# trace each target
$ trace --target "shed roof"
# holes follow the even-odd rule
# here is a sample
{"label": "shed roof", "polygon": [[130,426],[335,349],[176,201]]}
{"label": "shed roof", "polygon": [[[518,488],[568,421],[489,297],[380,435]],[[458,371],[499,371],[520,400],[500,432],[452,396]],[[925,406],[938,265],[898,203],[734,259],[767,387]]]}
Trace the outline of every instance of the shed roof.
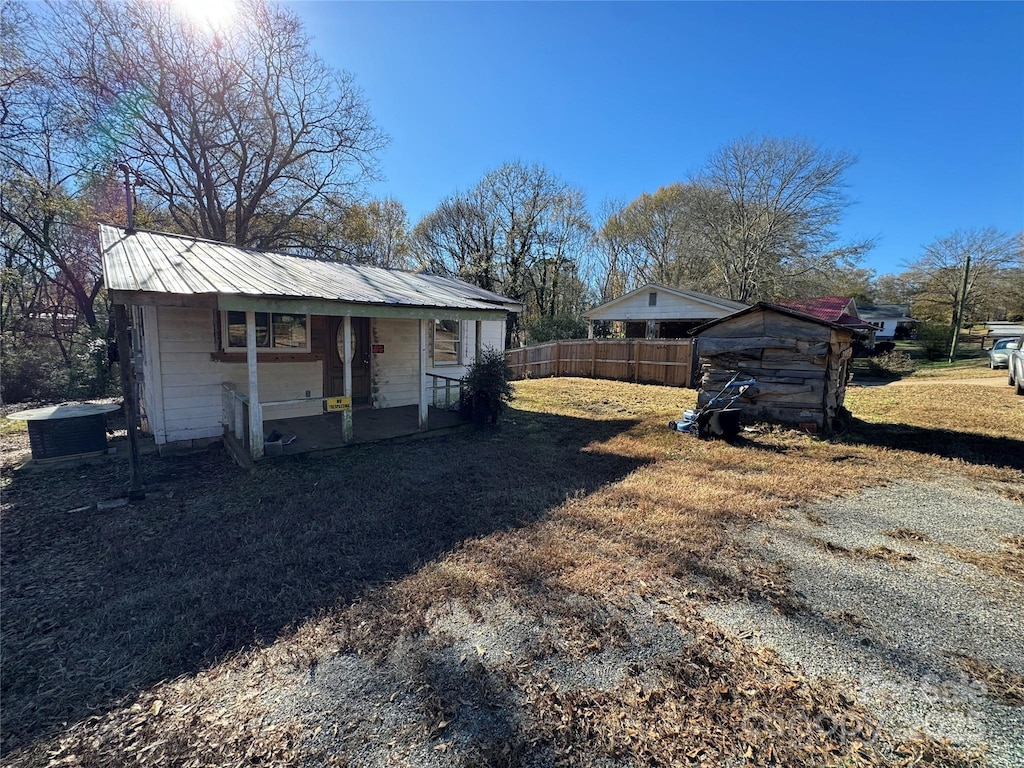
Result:
{"label": "shed roof", "polygon": [[[841,319],[844,315],[853,319],[858,320],[856,305],[852,297],[834,296],[826,296],[810,299],[786,299],[777,302],[777,306],[783,306],[824,321],[845,324]],[[853,313],[849,312],[852,304]]]}
{"label": "shed roof", "polygon": [[508,298],[452,278],[383,268],[307,258],[251,249],[193,237],[100,225],[100,245],[106,289],[144,298],[148,295],[263,297],[281,299],[309,299],[352,304],[460,310],[491,310],[522,311],[522,305]]}
{"label": "shed roof", "polygon": [[864,335],[858,328],[845,324],[827,321],[817,317],[798,311],[786,306],[763,302],[759,302],[754,305],[733,313],[727,316],[710,321],[691,331],[691,336],[699,336],[713,327],[758,310],[771,311],[790,316],[795,318],[831,328],[848,332],[857,335]]}
{"label": "shed roof", "polygon": [[632,291],[628,292],[605,303],[594,307],[584,313],[584,317],[589,317],[594,314],[608,310],[633,297],[653,290],[662,291],[680,298],[687,299],[710,305],[717,308],[732,311],[738,310],[749,306],[743,303],[724,298],[682,288],[675,288],[653,283],[648,283]]}

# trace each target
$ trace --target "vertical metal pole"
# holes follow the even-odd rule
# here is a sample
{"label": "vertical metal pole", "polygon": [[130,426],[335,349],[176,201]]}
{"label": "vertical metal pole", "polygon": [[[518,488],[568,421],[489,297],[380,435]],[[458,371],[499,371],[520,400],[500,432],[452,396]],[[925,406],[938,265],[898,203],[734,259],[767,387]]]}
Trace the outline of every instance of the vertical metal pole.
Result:
{"label": "vertical metal pole", "polygon": [[342,324],[344,365],[343,372],[343,394],[348,400],[348,406],[342,413],[343,442],[351,441],[353,434],[352,389],[352,361],[353,357],[352,338],[352,316],[345,315]]}
{"label": "vertical metal pole", "polygon": [[137,391],[133,363],[133,350],[131,346],[126,305],[116,304],[114,308],[115,314],[115,326],[122,393],[124,398],[124,407],[127,430],[129,462],[129,487],[128,498],[133,501],[146,497],[142,485],[142,478],[137,429],[138,415],[136,396]]}
{"label": "vertical metal pole", "polygon": [[[258,362],[256,340],[255,311],[246,311],[246,350],[248,374],[249,412],[249,430],[250,456],[255,460],[264,457],[264,443],[262,407],[259,400],[258,379]],[[267,330],[272,333],[272,328]]]}

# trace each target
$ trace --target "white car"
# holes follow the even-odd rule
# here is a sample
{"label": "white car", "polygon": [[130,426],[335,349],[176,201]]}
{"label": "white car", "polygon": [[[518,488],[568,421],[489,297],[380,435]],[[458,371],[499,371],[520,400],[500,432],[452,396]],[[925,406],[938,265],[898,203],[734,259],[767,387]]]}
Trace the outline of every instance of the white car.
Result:
{"label": "white car", "polygon": [[1010,352],[1018,347],[1018,340],[1010,338],[998,339],[989,352],[990,364],[991,369],[1007,367],[1007,363]]}
{"label": "white car", "polygon": [[1012,386],[1016,386],[1016,394],[1024,396],[1024,334],[1016,342],[1016,347],[1010,351],[1007,362],[1008,370],[1008,383]]}

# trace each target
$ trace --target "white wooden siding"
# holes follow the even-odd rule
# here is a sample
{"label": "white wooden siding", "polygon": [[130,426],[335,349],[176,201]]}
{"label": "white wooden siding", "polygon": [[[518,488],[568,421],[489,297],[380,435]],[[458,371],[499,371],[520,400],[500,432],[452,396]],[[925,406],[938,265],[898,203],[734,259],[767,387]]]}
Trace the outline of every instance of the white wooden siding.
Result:
{"label": "white wooden siding", "polygon": [[155,442],[159,445],[166,442],[164,424],[164,410],[162,384],[162,364],[160,352],[157,311],[157,307],[148,306],[138,308],[142,323],[141,341],[143,362],[142,369],[142,410],[145,415],[149,430],[153,433]]}
{"label": "white wooden siding", "polygon": [[[715,306],[695,299],[685,298],[662,291],[653,289],[625,299],[603,310],[590,312],[587,316],[592,320],[625,321],[663,320],[695,320],[720,318],[733,313],[735,310]],[[652,291],[657,294],[657,304],[649,307],[649,295]]]}
{"label": "white wooden siding", "polygon": [[[373,344],[384,345],[384,352],[372,355],[372,401],[375,408],[394,407],[417,404],[419,396],[418,349],[418,320],[385,319],[378,318],[373,320],[371,330]],[[476,343],[476,323],[465,320],[462,324],[462,358],[466,364],[433,366],[431,359],[428,369],[430,373],[458,379],[465,375],[475,353]],[[481,335],[483,348],[504,349],[505,333],[505,321],[483,321]]]}
{"label": "white wooden siding", "polygon": [[[247,364],[218,362],[210,358],[215,349],[212,310],[205,309],[161,307],[146,309],[146,352],[159,357],[146,363],[146,407],[157,444],[221,436],[222,384],[231,383],[239,393],[248,393]],[[419,403],[418,340],[418,320],[376,318],[371,321],[371,344],[384,345],[384,352],[371,355],[371,393],[373,408],[413,405]],[[290,363],[259,363],[258,371],[261,402],[305,398],[308,390],[311,403],[264,407],[264,419],[287,418],[322,413],[323,379],[321,361]],[[482,322],[482,347],[504,349],[505,321]],[[462,322],[463,359],[469,364],[475,351],[475,322]],[[430,367],[431,372],[455,378],[465,376],[467,365]]]}
{"label": "white wooden siding", "polygon": [[[239,392],[248,393],[248,377],[245,363],[214,362],[210,356],[215,350],[212,311],[205,309],[158,307],[155,324],[146,325],[147,334],[153,334],[152,326],[156,325],[160,365],[160,388],[162,395],[162,420],[150,415],[157,444],[221,436],[222,384],[230,381]],[[323,405],[316,398],[322,398],[322,368],[319,360],[299,363],[261,363],[258,367],[261,401],[305,398],[309,390],[311,402],[290,406],[268,407],[264,409],[264,419],[320,414]],[[155,409],[153,398],[147,395],[147,407]]]}
{"label": "white wooden siding", "polygon": [[385,352],[372,354],[371,373],[371,400],[374,408],[385,408],[412,405],[419,403],[419,374],[418,369],[419,341],[418,320],[389,319],[377,318],[371,322],[372,345],[383,345]]}

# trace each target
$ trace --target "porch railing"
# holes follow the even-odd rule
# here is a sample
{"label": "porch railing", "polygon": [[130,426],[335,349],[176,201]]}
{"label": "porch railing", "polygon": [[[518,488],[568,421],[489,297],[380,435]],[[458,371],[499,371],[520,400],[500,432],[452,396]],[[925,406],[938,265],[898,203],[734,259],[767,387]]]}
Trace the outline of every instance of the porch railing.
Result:
{"label": "porch railing", "polygon": [[430,404],[437,408],[443,408],[447,410],[456,409],[461,401],[463,382],[459,379],[440,374],[428,373],[427,376],[431,379],[431,383],[428,387],[431,393]]}
{"label": "porch railing", "polygon": [[249,419],[249,400],[246,394],[238,392],[232,383],[222,383],[222,422],[226,433],[230,434],[248,453],[250,448],[249,431],[248,427]]}
{"label": "porch railing", "polygon": [[[251,453],[251,447],[249,423],[250,417],[250,402],[247,394],[237,391],[233,383],[225,382],[222,386],[222,415],[221,422],[225,430],[247,453]],[[429,406],[450,410],[457,409],[461,401],[463,384],[460,379],[440,374],[428,373]],[[322,404],[331,398],[304,398],[261,402],[262,410],[271,407],[318,403]]]}

